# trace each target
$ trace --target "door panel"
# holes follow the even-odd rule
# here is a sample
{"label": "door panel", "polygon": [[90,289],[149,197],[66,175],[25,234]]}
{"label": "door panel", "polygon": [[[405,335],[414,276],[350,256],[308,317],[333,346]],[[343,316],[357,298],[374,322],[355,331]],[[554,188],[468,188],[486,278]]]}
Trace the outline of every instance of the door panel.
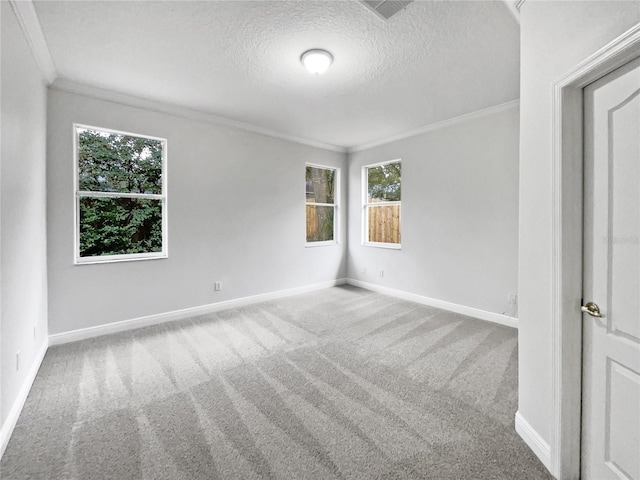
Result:
{"label": "door panel", "polygon": [[585,303],[591,301],[597,303],[605,317],[601,318],[583,314],[582,475],[584,479],[627,479],[640,480],[640,59],[636,59],[584,89],[585,120],[584,207],[584,266],[583,295]]}
{"label": "door panel", "polygon": [[[640,420],[638,413],[640,406],[640,376],[635,372],[608,358],[607,367],[607,400],[610,405],[610,416],[605,419],[605,459],[616,472],[619,478],[639,478],[632,476],[633,472],[638,472],[638,459],[640,455],[637,444],[631,441],[637,433],[637,427]],[[635,412],[629,411],[627,405],[635,405]]]}
{"label": "door panel", "polygon": [[640,156],[640,144],[637,140],[640,135],[640,90],[609,112],[609,190],[609,230],[611,239],[607,244],[608,248],[609,270],[611,278],[609,282],[609,312],[610,324],[609,331],[617,335],[627,336],[636,342],[640,341],[640,323],[638,317],[640,302],[640,288],[638,236],[640,221],[640,203],[638,195]]}

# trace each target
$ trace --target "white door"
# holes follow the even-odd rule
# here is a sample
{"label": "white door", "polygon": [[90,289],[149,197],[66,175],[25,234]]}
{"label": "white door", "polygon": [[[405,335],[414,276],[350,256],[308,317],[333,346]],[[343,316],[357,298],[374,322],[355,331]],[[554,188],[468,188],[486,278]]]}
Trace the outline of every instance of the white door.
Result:
{"label": "white door", "polygon": [[585,128],[584,199],[584,267],[583,304],[594,301],[604,318],[583,313],[583,348],[582,479],[640,479],[640,58],[609,74],[584,89]]}

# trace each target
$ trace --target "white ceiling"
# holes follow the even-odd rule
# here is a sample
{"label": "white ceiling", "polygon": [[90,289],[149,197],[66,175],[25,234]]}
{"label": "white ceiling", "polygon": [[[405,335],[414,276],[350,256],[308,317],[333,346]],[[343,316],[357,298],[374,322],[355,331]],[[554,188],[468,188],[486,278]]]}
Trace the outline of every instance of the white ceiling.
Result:
{"label": "white ceiling", "polygon": [[[273,130],[288,135],[342,147],[353,147],[373,142],[454,117],[517,99],[519,95],[519,27],[504,1],[416,1],[385,23],[356,1],[103,1],[35,1],[34,5],[59,78],[184,107]],[[310,76],[299,61],[300,55],[311,47],[329,49],[335,60],[326,75]]]}

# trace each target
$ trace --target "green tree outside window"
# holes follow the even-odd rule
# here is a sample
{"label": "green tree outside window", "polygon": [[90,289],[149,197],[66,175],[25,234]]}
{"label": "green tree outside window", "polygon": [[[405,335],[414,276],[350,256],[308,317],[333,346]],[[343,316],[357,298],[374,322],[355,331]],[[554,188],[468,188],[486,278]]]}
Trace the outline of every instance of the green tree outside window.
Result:
{"label": "green tree outside window", "polygon": [[166,142],[160,139],[125,134],[89,127],[76,126],[78,174],[77,183],[79,250],[80,259],[84,258],[142,254],[159,254],[163,252],[163,216],[165,197],[163,189],[163,171]]}

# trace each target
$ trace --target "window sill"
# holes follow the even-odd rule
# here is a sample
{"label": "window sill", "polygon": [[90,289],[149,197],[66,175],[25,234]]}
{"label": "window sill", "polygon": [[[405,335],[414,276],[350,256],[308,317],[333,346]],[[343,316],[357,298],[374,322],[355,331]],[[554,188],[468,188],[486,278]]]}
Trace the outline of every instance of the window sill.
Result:
{"label": "window sill", "polygon": [[336,241],[321,241],[319,242],[306,242],[305,244],[305,248],[324,247],[332,246],[336,246],[340,243]]}
{"label": "window sill", "polygon": [[97,257],[80,257],[75,259],[74,264],[79,266],[84,265],[125,262],[140,261],[165,259],[169,257],[167,253],[154,253],[152,254],[140,254],[120,255],[116,255]]}
{"label": "window sill", "polygon": [[382,243],[370,242],[364,242],[361,246],[368,247],[380,248],[396,250],[401,250],[402,247],[401,244]]}

